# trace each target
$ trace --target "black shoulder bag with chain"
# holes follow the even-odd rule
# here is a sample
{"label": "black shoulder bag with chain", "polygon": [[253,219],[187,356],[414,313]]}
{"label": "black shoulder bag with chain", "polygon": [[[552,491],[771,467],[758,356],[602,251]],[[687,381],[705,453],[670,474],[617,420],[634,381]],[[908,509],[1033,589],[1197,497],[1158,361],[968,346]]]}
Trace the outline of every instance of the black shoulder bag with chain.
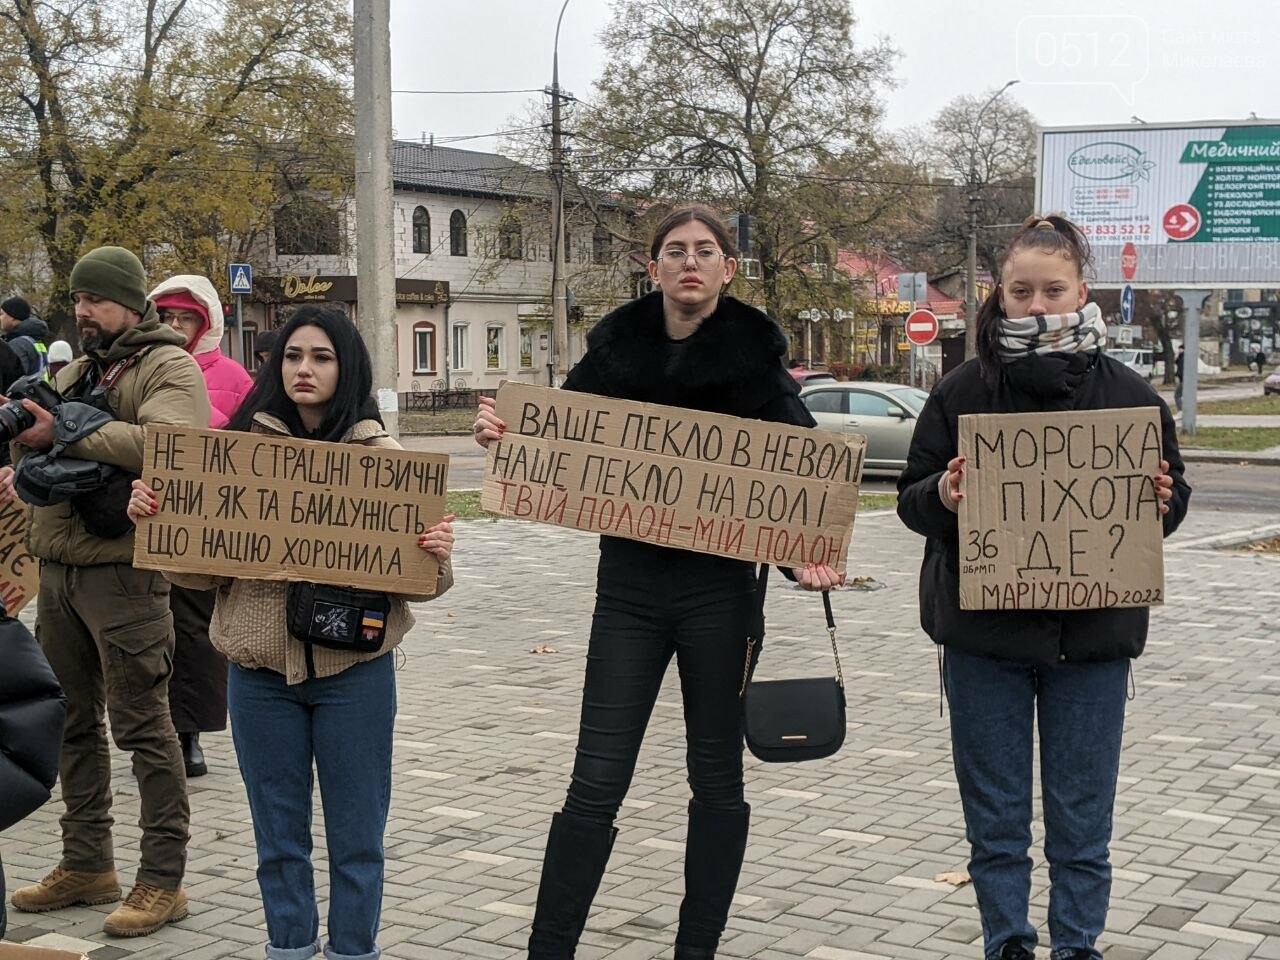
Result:
{"label": "black shoulder bag with chain", "polygon": [[752,754],[763,762],[792,762],[824,758],[837,752],[844,742],[846,730],[846,705],[842,669],[836,638],[836,628],[828,591],[821,592],[835,666],[836,676],[765,681],[752,680],[764,638],[764,606],[769,565],[761,565],[757,584],[758,615],[755,636],[749,638],[741,694],[745,741]]}

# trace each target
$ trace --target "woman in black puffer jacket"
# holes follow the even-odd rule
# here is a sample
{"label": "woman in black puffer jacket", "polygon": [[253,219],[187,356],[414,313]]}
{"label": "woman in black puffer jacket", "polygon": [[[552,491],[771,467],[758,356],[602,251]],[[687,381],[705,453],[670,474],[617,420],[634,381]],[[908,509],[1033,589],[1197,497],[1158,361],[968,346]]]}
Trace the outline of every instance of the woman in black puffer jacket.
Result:
{"label": "woman in black puffer jacket", "polygon": [[[66,704],[58,682],[30,631],[17,619],[9,617],[0,606],[0,831],[12,827],[46,802],[57,776]],[[6,925],[4,875],[0,864],[0,939],[4,936]]]}
{"label": "woman in black puffer jacket", "polygon": [[1055,959],[1092,960],[1102,957],[1095,945],[1107,915],[1111,872],[1108,853],[1123,726],[1129,661],[1142,652],[1148,629],[1148,609],[983,611],[960,609],[957,504],[963,498],[964,462],[957,449],[958,418],[965,414],[1063,412],[1118,408],[1159,407],[1162,426],[1162,465],[1151,481],[1167,537],[1184,518],[1189,498],[1174,422],[1164,402],[1142,378],[1099,350],[1106,331],[1097,305],[1087,302],[1088,245],[1077,227],[1062,217],[1030,218],[1012,240],[1002,260],[1001,280],[978,316],[978,355],[939,382],[921,413],[899,488],[898,513],[908,527],[927,537],[920,582],[921,623],[934,642],[944,647],[943,672],[950,710],[954,762],[972,854],[970,868],[982,921],[986,960],[1030,960],[1038,938],[1028,919],[1034,740],[1038,724],[1045,835],[1051,887],[1048,923]]}

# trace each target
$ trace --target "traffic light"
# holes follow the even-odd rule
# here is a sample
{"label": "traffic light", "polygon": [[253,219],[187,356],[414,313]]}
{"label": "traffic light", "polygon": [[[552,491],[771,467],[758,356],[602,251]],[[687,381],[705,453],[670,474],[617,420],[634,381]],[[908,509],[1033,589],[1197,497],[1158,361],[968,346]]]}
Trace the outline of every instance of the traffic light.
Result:
{"label": "traffic light", "polygon": [[733,215],[736,228],[738,252],[740,257],[749,254],[751,249],[751,215],[744,212]]}

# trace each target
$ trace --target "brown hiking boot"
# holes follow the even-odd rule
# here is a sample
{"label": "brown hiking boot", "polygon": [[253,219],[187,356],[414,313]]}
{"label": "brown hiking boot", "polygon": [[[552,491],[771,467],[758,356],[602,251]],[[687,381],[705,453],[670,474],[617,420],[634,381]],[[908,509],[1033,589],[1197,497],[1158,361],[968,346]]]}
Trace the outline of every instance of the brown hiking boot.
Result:
{"label": "brown hiking boot", "polygon": [[136,883],[132,889],[125,902],[105,919],[103,929],[105,933],[119,937],[132,937],[153,933],[167,923],[185,919],[188,915],[188,900],[181,887],[175,891],[164,890],[144,883]]}
{"label": "brown hiking boot", "polygon": [[18,889],[13,892],[10,903],[19,911],[36,913],[54,910],[74,905],[93,905],[111,903],[120,900],[122,891],[116,872],[92,873],[68,870],[59,865],[37,884]]}

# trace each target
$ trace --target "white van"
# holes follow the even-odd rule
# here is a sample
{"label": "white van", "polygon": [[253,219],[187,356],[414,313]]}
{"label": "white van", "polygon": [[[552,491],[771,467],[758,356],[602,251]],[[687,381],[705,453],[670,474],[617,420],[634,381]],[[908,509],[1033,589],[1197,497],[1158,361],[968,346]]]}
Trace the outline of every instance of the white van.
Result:
{"label": "white van", "polygon": [[1151,379],[1154,371],[1154,353],[1153,349],[1137,348],[1114,348],[1106,351],[1108,356],[1127,366],[1146,379]]}

